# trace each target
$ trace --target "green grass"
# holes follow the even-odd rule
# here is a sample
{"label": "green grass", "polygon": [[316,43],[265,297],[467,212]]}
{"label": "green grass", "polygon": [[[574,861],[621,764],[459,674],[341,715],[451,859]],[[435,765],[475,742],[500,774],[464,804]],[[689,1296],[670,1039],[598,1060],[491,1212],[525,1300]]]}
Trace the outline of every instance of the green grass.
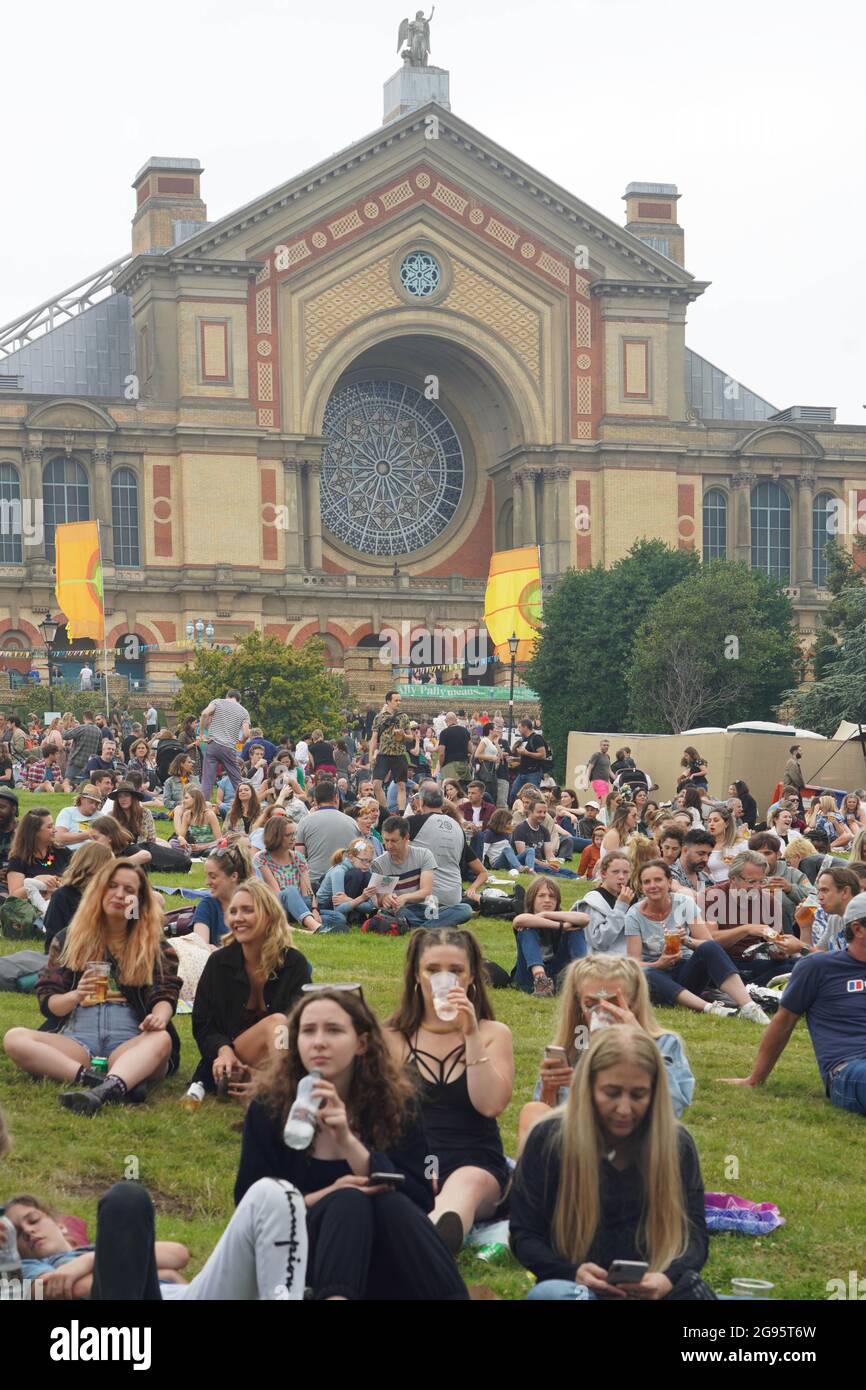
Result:
{"label": "green grass", "polygon": [[[761,1034],[760,1027],[735,1020],[704,1018],[682,1010],[658,1010],[662,1023],[681,1034],[697,1081],[695,1100],[684,1117],[699,1147],[706,1188],[779,1203],[788,1225],[764,1239],[713,1235],[706,1277],[722,1293],[736,1275],[766,1278],[775,1283],[777,1298],[824,1299],[826,1281],[861,1267],[866,1213],[866,1190],[858,1175],[864,1120],[828,1106],[805,1028],[801,1023],[767,1084],[759,1090],[727,1087],[720,1077],[748,1074]],[[177,1105],[197,1056],[188,1016],[177,1020],[183,1047],[180,1076],[165,1083],[146,1107],[106,1110],[92,1123],[66,1113],[58,1107],[56,1083],[31,1081],[0,1057],[0,1097],[16,1143],[4,1164],[0,1196],[30,1190],[94,1223],[97,1197],[110,1183],[135,1174],[149,1187],[157,1207],[159,1236],[183,1241],[192,1251],[191,1271],[200,1268],[230,1217],[240,1138],[230,1127],[241,1112],[209,1100],[193,1115]],[[400,988],[405,941],[351,935],[296,939],[312,962],[316,981],[358,980],[381,1017],[393,1008]],[[542,1049],[553,1035],[557,1004],[510,991],[494,993],[497,1016],[512,1028],[517,1068],[514,1099],[500,1121],[506,1150],[513,1154],[519,1107],[531,1097]],[[461,1265],[468,1283],[486,1283],[504,1297],[522,1298],[531,1279],[514,1261],[492,1267],[465,1253]],[[510,924],[482,918],[474,925],[485,955],[510,969],[515,955]],[[0,1032],[14,1025],[38,1026],[40,1019],[34,997],[0,994]],[[202,867],[197,864],[189,875],[155,875],[158,882],[202,886]],[[566,905],[582,894],[583,885],[563,884]],[[43,799],[22,797],[22,809]],[[57,809],[70,798],[56,798]]]}

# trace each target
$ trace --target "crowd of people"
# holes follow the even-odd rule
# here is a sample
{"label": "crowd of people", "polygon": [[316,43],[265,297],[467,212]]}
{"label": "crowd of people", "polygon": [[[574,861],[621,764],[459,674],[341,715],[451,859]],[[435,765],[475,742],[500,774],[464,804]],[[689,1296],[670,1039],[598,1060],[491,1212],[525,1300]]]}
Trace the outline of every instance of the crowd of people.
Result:
{"label": "crowd of people", "polygon": [[[803,1016],[830,1104],[866,1115],[866,791],[807,793],[793,748],[780,795],[763,817],[744,780],[711,797],[708,763],[690,746],[667,800],[626,749],[602,739],[575,791],[554,783],[552,749],[529,718],[510,732],[501,718],[410,720],[394,691],[366,728],[274,742],[252,724],[237,690],[230,690],[176,730],[113,727],[90,716],[45,731],[37,754],[0,769],[0,850],[9,924],[25,919],[48,953],[35,988],[42,1026],[9,1028],[2,1042],[8,1059],[28,1074],[57,1081],[60,1106],[91,1119],[106,1106],[143,1103],[166,1075],[182,1070],[190,1080],[181,1104],[192,1112],[210,1095],[237,1101],[244,1113],[233,1217],[202,1271],[188,1282],[184,1247],[154,1240],[154,1213],[145,1190],[123,1183],[101,1201],[95,1244],[73,1239],[40,1196],[10,1196],[5,1209],[26,1278],[38,1280],[46,1298],[466,1299],[469,1295],[454,1258],[477,1223],[508,1219],[512,1253],[538,1279],[530,1299],[688,1300],[714,1297],[700,1275],[709,1251],[699,1153],[682,1120],[698,1083],[678,1033],[658,1021],[653,1007],[682,1008],[763,1028],[748,1075],[727,1079],[746,1088],[763,1085]],[[300,937],[357,931],[408,936],[402,989],[387,1020],[378,1018],[356,984],[317,985]],[[494,984],[557,1002],[533,1095],[522,1097],[516,1155],[506,1155],[498,1122],[515,1097],[512,1032],[494,1016]],[[166,932],[166,907],[152,876],[203,861],[205,885],[180,935]],[[513,924],[516,960],[510,972],[490,965],[472,923],[493,901]],[[196,1059],[183,1058],[174,1019],[181,998],[190,1003]],[[580,879],[583,894],[564,910],[561,882]],[[41,804],[17,815],[20,787],[37,792]],[[56,787],[75,796],[55,817],[49,798]]]}

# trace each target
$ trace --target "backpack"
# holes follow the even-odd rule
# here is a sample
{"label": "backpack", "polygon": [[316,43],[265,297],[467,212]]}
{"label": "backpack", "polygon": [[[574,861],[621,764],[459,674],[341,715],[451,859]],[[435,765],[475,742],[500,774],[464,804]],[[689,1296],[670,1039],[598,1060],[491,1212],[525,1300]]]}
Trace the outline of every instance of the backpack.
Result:
{"label": "backpack", "polygon": [[482,889],[480,897],[480,912],[482,916],[499,918],[511,921],[516,916],[524,911],[526,893],[524,887],[517,882],[509,894],[496,889]]}
{"label": "backpack", "polygon": [[[44,928],[41,924],[41,917],[36,908],[27,900],[9,896],[0,907],[0,934],[9,940],[38,939],[44,936]],[[40,927],[35,926],[38,920]]]}
{"label": "backpack", "polygon": [[401,936],[408,933],[410,929],[409,925],[398,917],[378,913],[366,919],[361,925],[360,932],[367,934],[376,934],[390,936]]}

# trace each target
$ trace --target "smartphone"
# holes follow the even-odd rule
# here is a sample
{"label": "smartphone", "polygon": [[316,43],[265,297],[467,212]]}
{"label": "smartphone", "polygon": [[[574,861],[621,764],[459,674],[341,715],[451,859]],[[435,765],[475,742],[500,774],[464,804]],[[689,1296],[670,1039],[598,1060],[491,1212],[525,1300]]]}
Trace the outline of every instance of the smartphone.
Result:
{"label": "smartphone", "polygon": [[611,1265],[606,1277],[607,1283],[613,1285],[628,1283],[640,1283],[649,1270],[649,1263],[623,1260],[615,1260]]}
{"label": "smartphone", "polygon": [[544,1059],[548,1061],[555,1061],[560,1062],[564,1065],[568,1065],[568,1061],[566,1049],[558,1045],[545,1045],[544,1050]]}
{"label": "smartphone", "polygon": [[382,1173],[371,1173],[369,1176],[369,1185],[384,1185],[399,1186],[405,1184],[406,1178],[405,1174],[401,1172],[386,1172]]}

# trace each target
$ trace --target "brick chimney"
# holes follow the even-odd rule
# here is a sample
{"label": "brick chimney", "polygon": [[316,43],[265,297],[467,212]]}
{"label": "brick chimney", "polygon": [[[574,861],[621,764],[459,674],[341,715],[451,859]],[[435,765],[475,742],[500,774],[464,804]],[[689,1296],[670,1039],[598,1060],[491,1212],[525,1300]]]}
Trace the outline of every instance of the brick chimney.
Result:
{"label": "brick chimney", "polygon": [[198,159],[151,157],[138,172],[132,186],[136,190],[137,210],[132,222],[132,250],[135,255],[167,250],[195,232],[197,228],[207,224],[206,206],[200,197],[200,178],[203,171]]}
{"label": "brick chimney", "polygon": [[623,197],[626,202],[626,229],[655,250],[684,266],[684,230],[678,225],[676,204],[680,196],[675,185],[635,182],[629,184]]}

